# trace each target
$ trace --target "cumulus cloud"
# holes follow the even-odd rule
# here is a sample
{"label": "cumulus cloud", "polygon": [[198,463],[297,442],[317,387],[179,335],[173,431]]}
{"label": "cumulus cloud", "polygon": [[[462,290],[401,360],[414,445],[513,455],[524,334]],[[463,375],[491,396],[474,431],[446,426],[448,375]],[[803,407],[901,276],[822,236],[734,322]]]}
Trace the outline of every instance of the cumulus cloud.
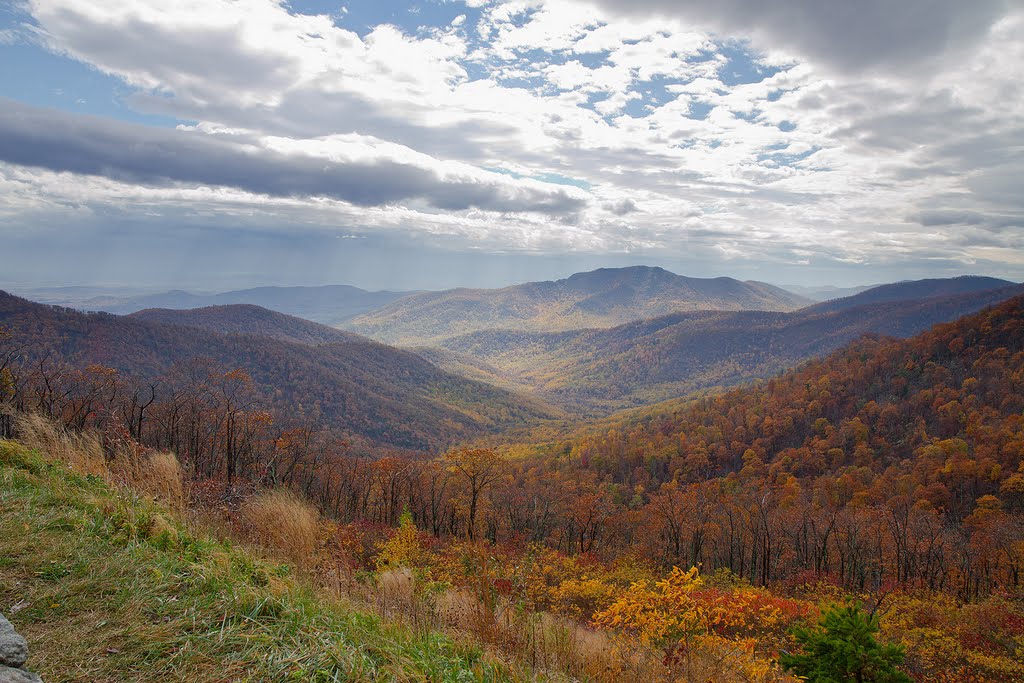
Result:
{"label": "cumulus cloud", "polygon": [[417,198],[438,209],[463,210],[472,207],[492,211],[532,211],[563,213],[580,209],[586,201],[584,192],[529,180],[519,180],[456,163],[442,163],[396,145],[332,138],[313,141],[299,141],[272,137],[248,142],[194,131],[159,129],[38,108],[0,99],[0,159],[10,163],[106,177],[121,181],[154,184],[173,182],[232,187],[269,196],[322,196],[362,206],[377,206]]}
{"label": "cumulus cloud", "polygon": [[685,2],[674,0],[593,0],[596,4],[618,15],[649,17],[653,14],[680,18],[731,35],[750,35],[763,50],[789,50],[816,63],[830,66],[847,73],[868,70],[915,73],[941,57],[956,55],[984,40],[990,28],[1007,13],[1012,4],[1007,0],[900,0],[860,0],[854,3],[835,0],[700,0]]}
{"label": "cumulus cloud", "polygon": [[639,210],[636,202],[631,199],[624,199],[605,205],[605,208],[616,216],[625,216]]}

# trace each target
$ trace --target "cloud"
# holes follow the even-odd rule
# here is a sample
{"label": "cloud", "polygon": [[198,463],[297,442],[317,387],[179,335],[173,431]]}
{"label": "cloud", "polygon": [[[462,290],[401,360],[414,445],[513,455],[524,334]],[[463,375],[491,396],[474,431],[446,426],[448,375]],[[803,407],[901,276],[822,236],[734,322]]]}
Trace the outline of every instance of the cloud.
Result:
{"label": "cloud", "polygon": [[764,50],[787,49],[820,65],[825,65],[846,73],[874,70],[884,73],[900,72],[919,75],[922,68],[933,67],[937,60],[968,50],[984,40],[990,28],[1011,9],[1009,0],[901,0],[860,0],[853,2],[838,0],[696,0],[685,2],[674,0],[593,0],[595,4],[615,14],[633,17],[659,15],[681,19],[729,35],[748,35]]}
{"label": "cloud", "polygon": [[613,214],[621,217],[639,211],[639,209],[635,201],[631,199],[624,199],[605,205],[605,208]]}
{"label": "cloud", "polygon": [[998,232],[1008,227],[1024,227],[1024,216],[989,215],[971,210],[961,210],[927,209],[908,216],[907,220],[914,222],[926,227],[947,226],[981,226],[983,229]]}
{"label": "cloud", "polygon": [[282,197],[325,197],[363,206],[377,206],[417,199],[439,209],[565,213],[580,209],[587,199],[583,191],[527,180],[517,180],[462,164],[439,162],[396,145],[338,138],[301,141],[271,137],[256,139],[209,135],[196,131],[155,128],[37,108],[7,100],[0,100],[0,159],[11,163],[74,173],[103,176],[123,182],[156,185],[178,183],[233,187],[258,194]]}
{"label": "cloud", "polygon": [[[1,104],[0,159],[0,229],[8,232],[48,211],[53,225],[84,225],[101,232],[104,220],[85,222],[84,214],[164,224],[233,225],[283,234],[309,230],[397,231],[472,251],[614,254],[685,254],[730,273],[746,264],[845,264],[978,263],[978,247],[995,260],[1024,244],[1018,227],[1024,214],[1018,182],[1024,171],[1024,88],[1015,76],[1024,60],[1024,16],[990,0],[958,3],[930,1],[847,3],[867,18],[848,17],[846,4],[805,0],[696,2],[515,0],[467,3],[463,21],[420,26],[430,13],[354,31],[344,15],[302,15],[278,0],[29,0],[34,43],[118,79],[118,91],[89,93],[90,104],[109,96],[129,109],[173,117],[185,124],[175,131]],[[955,217],[984,216],[978,223],[935,222]],[[569,178],[580,187],[538,181]]]}

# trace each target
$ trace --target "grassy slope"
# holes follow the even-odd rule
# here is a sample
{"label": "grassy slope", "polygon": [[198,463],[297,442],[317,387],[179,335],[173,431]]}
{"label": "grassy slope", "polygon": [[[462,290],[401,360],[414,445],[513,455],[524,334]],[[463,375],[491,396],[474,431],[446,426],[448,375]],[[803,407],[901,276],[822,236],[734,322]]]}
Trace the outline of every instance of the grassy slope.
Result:
{"label": "grassy slope", "polygon": [[154,504],[111,489],[97,479],[76,475],[13,442],[0,440],[0,606],[31,644],[29,666],[49,682],[160,681],[372,681],[376,680],[461,681],[520,679],[477,649],[433,632],[417,633],[384,622],[342,601],[330,601],[291,575],[288,566],[268,562],[239,547],[191,533],[169,513]]}

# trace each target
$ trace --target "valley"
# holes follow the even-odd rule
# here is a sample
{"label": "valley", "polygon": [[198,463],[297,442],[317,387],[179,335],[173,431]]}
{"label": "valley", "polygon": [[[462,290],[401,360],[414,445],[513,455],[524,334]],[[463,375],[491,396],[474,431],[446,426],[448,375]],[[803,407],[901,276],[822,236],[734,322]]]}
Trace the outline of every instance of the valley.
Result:
{"label": "valley", "polygon": [[[486,363],[507,374],[551,402],[595,416],[656,402],[715,387],[724,387],[771,376],[801,362],[833,350],[865,334],[908,337],[1023,292],[1023,287],[993,280],[995,288],[919,298],[908,292],[904,298],[879,302],[863,294],[784,313],[750,311],[681,313],[632,323],[608,329],[581,330],[558,333],[533,333],[499,329],[455,337],[439,342],[443,348]],[[453,358],[446,367],[458,370],[459,361]],[[972,284],[958,283],[965,290]]]}

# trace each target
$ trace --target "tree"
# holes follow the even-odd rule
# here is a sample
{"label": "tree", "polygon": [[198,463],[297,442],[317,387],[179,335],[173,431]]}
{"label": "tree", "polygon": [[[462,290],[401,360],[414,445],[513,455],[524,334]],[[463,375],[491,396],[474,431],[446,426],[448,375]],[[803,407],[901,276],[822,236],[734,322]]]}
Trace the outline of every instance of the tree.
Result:
{"label": "tree", "polygon": [[406,509],[401,514],[398,528],[394,530],[388,539],[379,546],[379,552],[375,562],[379,570],[402,567],[414,567],[424,559],[424,552],[419,539],[419,535],[411,513]]}
{"label": "tree", "polygon": [[709,612],[694,594],[705,584],[696,566],[686,571],[674,566],[668,577],[651,585],[646,581],[634,582],[610,607],[594,615],[594,622],[599,626],[625,629],[636,633],[642,642],[665,649],[664,662],[668,665],[679,659],[683,661],[687,680],[692,668],[692,656],[699,637],[708,632]]}
{"label": "tree", "polygon": [[469,539],[474,541],[477,512],[481,494],[501,477],[505,473],[506,462],[502,457],[490,449],[474,448],[463,448],[448,453],[445,458],[449,465],[449,469],[463,478],[468,489],[469,498],[467,528]]}
{"label": "tree", "polygon": [[897,645],[878,643],[873,636],[879,631],[877,616],[864,614],[858,606],[848,605],[827,610],[822,616],[816,629],[796,627],[791,632],[801,645],[803,653],[782,654],[779,659],[783,667],[811,683],[840,683],[846,681],[861,683],[911,683],[912,678],[895,668],[903,661],[904,649]]}

